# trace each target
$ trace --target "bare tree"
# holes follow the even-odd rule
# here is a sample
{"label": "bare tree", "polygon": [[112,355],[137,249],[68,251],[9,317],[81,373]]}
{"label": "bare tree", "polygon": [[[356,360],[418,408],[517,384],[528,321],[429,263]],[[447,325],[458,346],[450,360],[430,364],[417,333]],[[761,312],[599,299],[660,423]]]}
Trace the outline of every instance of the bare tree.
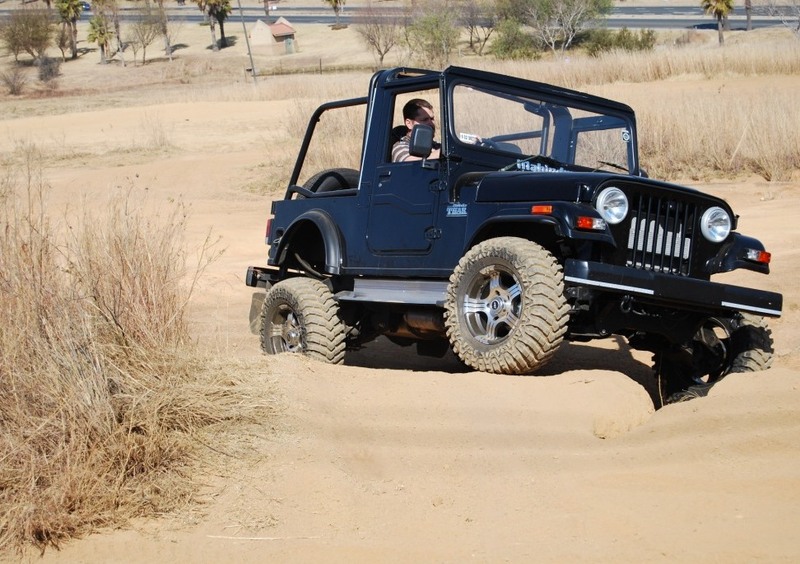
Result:
{"label": "bare tree", "polygon": [[[168,16],[164,4],[165,0],[156,0],[158,8],[158,13],[160,20],[160,32],[162,35],[164,43],[164,51],[169,60],[172,61],[172,53],[173,51],[170,39],[169,24]],[[145,0],[147,1],[149,6],[149,0]]]}
{"label": "bare tree", "polygon": [[148,6],[140,11],[135,20],[129,27],[129,42],[134,52],[134,64],[135,62],[137,53],[141,48],[142,54],[142,65],[146,64],[146,50],[148,46],[152,44],[161,33],[161,18],[159,14],[151,11]]}
{"label": "bare tree", "polygon": [[525,22],[533,29],[534,36],[555,53],[559,48],[562,53],[570,47],[576,36],[588,27],[591,22],[610,13],[612,6],[611,0],[528,0],[522,2]]}
{"label": "bare tree", "polygon": [[53,43],[54,25],[49,10],[43,9],[17,9],[11,11],[10,16],[4,21],[0,22],[0,39],[8,51],[12,53],[16,62],[20,53],[24,52],[29,54],[37,65],[44,58],[47,48]]}
{"label": "bare tree", "polygon": [[370,0],[355,19],[355,30],[360,36],[364,42],[374,53],[377,59],[378,66],[382,67],[385,57],[397,44],[401,37],[400,30],[402,23],[402,18],[391,11],[375,8]]}
{"label": "bare tree", "polygon": [[485,47],[496,26],[497,21],[496,0],[463,0],[462,6],[460,12],[460,18],[463,26],[467,29],[469,37],[469,47],[479,55],[482,55]]}
{"label": "bare tree", "polygon": [[796,37],[800,38],[800,0],[769,0],[767,7],[767,11],[770,15],[780,17],[782,23],[794,33]]}
{"label": "bare tree", "polygon": [[55,44],[60,51],[64,62],[67,60],[66,51],[71,47],[71,30],[66,22],[62,22],[62,23],[55,35]]}

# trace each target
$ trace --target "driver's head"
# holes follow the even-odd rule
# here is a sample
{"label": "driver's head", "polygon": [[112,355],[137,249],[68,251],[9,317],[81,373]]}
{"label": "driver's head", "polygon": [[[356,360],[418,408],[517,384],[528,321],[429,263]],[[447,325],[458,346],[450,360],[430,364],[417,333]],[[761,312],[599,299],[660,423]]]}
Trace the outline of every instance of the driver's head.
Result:
{"label": "driver's head", "polygon": [[433,127],[435,132],[435,126],[433,110],[433,106],[427,101],[423,99],[412,99],[403,106],[403,115],[406,127],[410,132],[414,125],[419,124],[424,124]]}

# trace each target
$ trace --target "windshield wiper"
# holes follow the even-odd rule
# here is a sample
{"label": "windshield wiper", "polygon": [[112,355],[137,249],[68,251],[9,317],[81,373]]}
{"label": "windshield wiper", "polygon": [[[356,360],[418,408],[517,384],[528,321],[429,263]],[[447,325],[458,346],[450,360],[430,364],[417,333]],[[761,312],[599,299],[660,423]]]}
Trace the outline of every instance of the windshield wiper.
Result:
{"label": "windshield wiper", "polygon": [[[621,165],[611,162],[600,160],[596,161],[602,165],[610,166],[610,167],[629,173],[629,169]],[[596,171],[600,169],[599,167],[594,170]]]}

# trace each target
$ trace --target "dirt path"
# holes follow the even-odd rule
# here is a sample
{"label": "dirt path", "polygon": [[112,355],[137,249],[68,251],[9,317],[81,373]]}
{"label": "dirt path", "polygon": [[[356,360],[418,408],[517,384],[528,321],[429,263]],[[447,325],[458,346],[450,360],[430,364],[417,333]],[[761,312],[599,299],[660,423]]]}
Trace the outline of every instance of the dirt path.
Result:
{"label": "dirt path", "polygon": [[43,561],[207,562],[324,561],[328,562],[601,561],[795,561],[800,552],[793,530],[800,514],[796,444],[800,434],[800,400],[795,373],[778,368],[758,379],[735,374],[702,402],[680,404],[653,414],[651,401],[638,384],[618,372],[577,370],[545,378],[508,378],[486,375],[330,366],[281,357],[270,363],[269,385],[277,391],[287,407],[277,429],[251,441],[258,454],[219,468],[204,516],[144,524],[139,530],[96,535],[46,555]]}

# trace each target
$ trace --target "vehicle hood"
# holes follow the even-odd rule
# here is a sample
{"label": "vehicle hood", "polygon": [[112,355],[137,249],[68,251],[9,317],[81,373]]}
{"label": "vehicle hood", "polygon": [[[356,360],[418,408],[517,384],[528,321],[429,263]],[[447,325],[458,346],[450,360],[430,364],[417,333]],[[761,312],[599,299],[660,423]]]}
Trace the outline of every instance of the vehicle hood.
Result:
{"label": "vehicle hood", "polygon": [[473,176],[470,183],[476,186],[475,202],[565,201],[590,201],[599,188],[611,184],[622,186],[635,184],[640,190],[650,188],[654,190],[670,192],[674,194],[679,193],[685,196],[709,198],[708,196],[692,188],[658,181],[643,177],[602,172],[577,172],[569,171],[547,172],[511,171],[498,171],[485,174]]}

